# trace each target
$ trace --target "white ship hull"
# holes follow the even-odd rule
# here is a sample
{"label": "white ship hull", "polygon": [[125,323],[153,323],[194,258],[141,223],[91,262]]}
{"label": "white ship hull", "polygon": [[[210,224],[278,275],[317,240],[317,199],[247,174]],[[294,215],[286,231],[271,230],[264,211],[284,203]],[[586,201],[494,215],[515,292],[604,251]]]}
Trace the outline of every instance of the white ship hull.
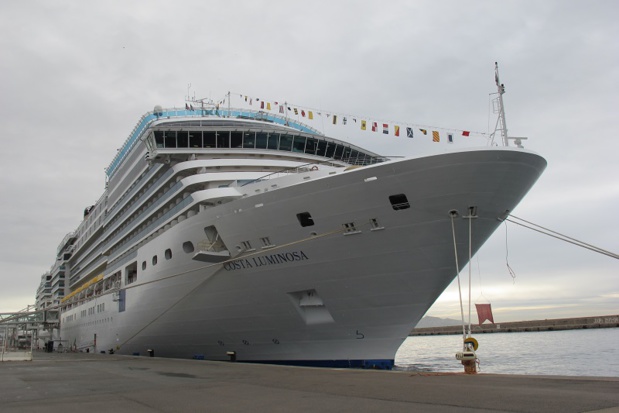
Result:
{"label": "white ship hull", "polygon": [[[457,211],[456,234],[460,269],[468,262],[468,220],[464,218],[474,206],[477,216],[472,225],[472,253],[478,250],[500,223],[499,219],[516,206],[546,167],[544,159],[533,153],[518,149],[485,148],[383,163],[329,175],[320,170],[293,177],[282,177],[278,190],[264,191],[278,179],[243,186],[246,196],[206,209],[177,223],[136,250],[135,262],[148,264],[136,281],[118,294],[105,294],[64,309],[61,337],[75,347],[97,352],[113,350],[125,354],[146,354],[151,349],[157,356],[227,360],[231,351],[239,361],[348,366],[392,366],[396,351],[408,334],[456,275],[450,211]],[[185,252],[181,246],[189,240],[195,245],[205,238],[205,227],[214,225],[232,254],[225,262],[200,262],[199,251]],[[395,209],[388,197],[406,193],[409,208]],[[297,214],[310,211],[314,226],[299,226]],[[258,241],[266,238],[273,244],[264,246]],[[171,258],[163,259],[165,250],[171,249]],[[160,257],[156,266],[151,264],[154,256]],[[93,308],[88,317],[82,317],[84,311]],[[217,261],[206,252],[205,260]],[[250,240],[252,248],[242,243]]]}

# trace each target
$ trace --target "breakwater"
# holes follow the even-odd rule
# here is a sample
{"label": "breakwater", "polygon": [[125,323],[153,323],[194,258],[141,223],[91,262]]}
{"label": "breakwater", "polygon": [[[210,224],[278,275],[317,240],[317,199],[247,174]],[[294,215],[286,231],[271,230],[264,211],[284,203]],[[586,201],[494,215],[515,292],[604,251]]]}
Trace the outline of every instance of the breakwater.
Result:
{"label": "breakwater", "polygon": [[[547,331],[595,328],[606,328],[619,327],[619,315],[606,315],[608,316],[570,318],[537,320],[513,322],[495,323],[491,323],[479,325],[471,325],[472,334],[484,333]],[[454,326],[416,328],[409,334],[410,336],[433,335],[462,334],[462,325],[456,325]]]}

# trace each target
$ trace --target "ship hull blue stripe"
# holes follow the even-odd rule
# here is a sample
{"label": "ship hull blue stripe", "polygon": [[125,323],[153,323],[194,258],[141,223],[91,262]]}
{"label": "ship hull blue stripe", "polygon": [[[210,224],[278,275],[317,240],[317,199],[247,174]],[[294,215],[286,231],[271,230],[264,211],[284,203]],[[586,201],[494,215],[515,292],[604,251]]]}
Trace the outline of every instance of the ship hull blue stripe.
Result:
{"label": "ship hull blue stripe", "polygon": [[390,370],[394,368],[394,359],[375,359],[369,360],[357,359],[355,360],[262,360],[258,361],[246,360],[239,360],[239,362],[248,363],[270,364],[283,365],[289,365],[311,367],[347,368],[356,368],[371,369]]}

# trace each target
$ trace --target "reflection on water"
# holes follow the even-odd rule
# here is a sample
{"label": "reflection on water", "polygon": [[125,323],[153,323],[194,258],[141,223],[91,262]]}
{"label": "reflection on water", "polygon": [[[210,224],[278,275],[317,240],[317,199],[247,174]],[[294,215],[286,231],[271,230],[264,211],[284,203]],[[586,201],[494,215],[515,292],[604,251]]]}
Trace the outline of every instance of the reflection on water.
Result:
{"label": "reflection on water", "polygon": [[[474,337],[480,342],[477,355],[480,360],[480,372],[485,373],[540,375],[590,376],[619,377],[619,328],[535,332],[480,334]],[[408,337],[400,348],[396,355],[396,368],[403,370],[437,372],[463,372],[463,367],[455,357],[456,351],[461,351],[462,343],[462,335],[444,335],[442,336],[422,336]]]}

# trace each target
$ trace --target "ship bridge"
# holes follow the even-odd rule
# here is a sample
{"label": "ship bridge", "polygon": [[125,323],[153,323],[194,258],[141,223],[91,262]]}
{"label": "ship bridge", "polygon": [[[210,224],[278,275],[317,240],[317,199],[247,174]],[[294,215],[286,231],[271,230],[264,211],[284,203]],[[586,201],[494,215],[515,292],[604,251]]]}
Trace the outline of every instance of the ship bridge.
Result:
{"label": "ship bridge", "polygon": [[301,153],[339,160],[352,165],[367,165],[386,161],[387,158],[339,140],[327,137],[314,128],[286,117],[261,111],[234,109],[200,109],[196,110],[182,109],[157,109],[142,116],[106,171],[109,180],[140,139],[146,142],[151,160],[161,155],[205,149],[214,150],[272,150]]}
{"label": "ship bridge", "polygon": [[246,120],[228,120],[208,119],[198,120],[186,119],[172,122],[164,121],[155,122],[144,140],[148,151],[148,160],[161,161],[178,154],[209,152],[219,152],[227,154],[256,153],[279,151],[287,153],[278,156],[302,154],[312,157],[327,158],[347,165],[368,165],[385,161],[385,158],[350,144],[320,135],[299,131],[289,127],[276,125],[268,125]]}

